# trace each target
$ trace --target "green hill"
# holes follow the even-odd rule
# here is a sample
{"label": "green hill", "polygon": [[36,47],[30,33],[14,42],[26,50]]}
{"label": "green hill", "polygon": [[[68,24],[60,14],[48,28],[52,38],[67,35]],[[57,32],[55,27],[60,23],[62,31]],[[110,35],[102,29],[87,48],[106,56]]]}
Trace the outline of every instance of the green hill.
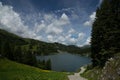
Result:
{"label": "green hill", "polygon": [[47,55],[49,54],[58,52],[58,50],[72,53],[82,54],[89,53],[90,51],[90,46],[89,46],[82,48],[72,45],[65,45],[58,43],[49,43],[45,42],[32,39],[27,38],[23,38],[16,35],[7,31],[0,29],[0,49],[4,44],[5,42],[10,43],[12,47],[13,45],[15,46],[19,46],[21,47],[23,52],[25,52],[29,50],[30,50],[36,54],[43,55]]}
{"label": "green hill", "polygon": [[4,30],[0,29],[0,41],[1,43],[7,41],[9,41],[11,43],[21,45],[19,44],[23,45],[21,44],[26,44],[26,41],[22,38],[14,34]]}
{"label": "green hill", "polygon": [[58,72],[49,71],[45,70],[42,70],[38,68],[33,67],[26,65],[21,64],[11,61],[7,59],[1,59],[0,57],[0,80],[68,80],[67,75],[66,73]]}

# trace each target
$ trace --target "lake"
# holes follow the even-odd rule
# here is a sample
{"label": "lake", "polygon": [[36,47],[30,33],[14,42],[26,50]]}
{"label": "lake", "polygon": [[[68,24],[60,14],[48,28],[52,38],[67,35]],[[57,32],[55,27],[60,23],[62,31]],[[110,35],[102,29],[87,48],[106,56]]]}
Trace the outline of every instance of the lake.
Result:
{"label": "lake", "polygon": [[72,54],[64,52],[61,53],[52,55],[44,56],[37,56],[37,59],[40,60],[46,60],[50,59],[51,60],[51,64],[52,70],[57,71],[62,71],[73,72],[77,71],[80,67],[88,64],[91,63],[91,58],[82,56],[80,55]]}

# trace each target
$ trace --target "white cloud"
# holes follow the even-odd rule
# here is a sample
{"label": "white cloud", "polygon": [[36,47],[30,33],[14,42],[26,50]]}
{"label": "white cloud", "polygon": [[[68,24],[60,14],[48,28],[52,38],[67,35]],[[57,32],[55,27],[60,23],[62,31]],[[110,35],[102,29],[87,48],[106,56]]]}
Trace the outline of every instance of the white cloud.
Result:
{"label": "white cloud", "polygon": [[89,20],[84,23],[84,26],[92,26],[93,23],[96,17],[96,12],[94,12],[89,16]]}
{"label": "white cloud", "polygon": [[[5,26],[0,26],[0,28],[5,29],[16,34],[21,36],[30,38],[39,39],[41,40],[41,38],[38,33],[43,32],[45,32],[43,33],[47,35],[51,34],[54,35],[58,35],[62,33],[63,31],[63,27],[70,24],[70,22],[68,16],[64,13],[62,14],[60,18],[56,18],[56,15],[52,14],[44,14],[42,15],[43,19],[43,20],[40,21],[42,22],[37,22],[36,21],[35,26],[32,27],[32,29],[30,28],[26,25],[25,25],[20,16],[17,12],[15,12],[11,6],[4,5],[3,6],[1,2],[0,4],[0,24],[4,25]],[[34,17],[36,18],[35,14],[33,17],[34,19]],[[28,16],[27,16],[28,18],[30,17]],[[41,15],[40,13],[40,15],[39,18]]]}
{"label": "white cloud", "polygon": [[53,42],[54,42],[53,36],[52,35],[48,35],[47,37],[48,41]]}
{"label": "white cloud", "polygon": [[76,44],[77,43],[77,39],[75,38],[70,38],[69,40],[70,44]]}
{"label": "white cloud", "polygon": [[50,26],[49,24],[47,28],[46,29],[46,33],[48,34],[57,35],[63,32],[63,29],[59,27],[55,27],[52,23]]}
{"label": "white cloud", "polygon": [[[77,43],[77,38],[72,37],[72,34],[69,33],[68,35],[65,35],[65,37],[62,37],[62,38],[64,41],[67,42],[67,44],[76,44]],[[63,38],[64,38],[64,39]],[[61,40],[60,40],[61,41]]]}
{"label": "white cloud", "polygon": [[90,45],[91,39],[91,37],[88,37],[84,45]]}
{"label": "white cloud", "polygon": [[73,8],[65,8],[55,11],[57,13],[64,12],[68,12],[73,10]]}
{"label": "white cloud", "polygon": [[44,41],[42,36],[37,36],[33,39]]}
{"label": "white cloud", "polygon": [[93,22],[95,20],[96,16],[96,12],[93,12],[91,16],[90,14],[90,18]]}
{"label": "white cloud", "polygon": [[70,39],[72,35],[70,34],[68,34],[68,36],[67,34],[65,38],[69,40],[69,37]]}
{"label": "white cloud", "polygon": [[[57,42],[66,43],[64,42],[68,40],[64,38],[66,37],[62,36],[65,26],[70,24],[70,21],[68,16],[64,13],[63,13],[60,18],[57,18],[56,15],[52,14],[45,14],[43,15],[43,19],[39,24],[37,23],[35,27],[34,31],[38,33],[41,32],[42,32],[46,35],[47,41],[52,42]],[[72,28],[70,31],[71,33],[75,31],[73,29]]]}
{"label": "white cloud", "polygon": [[72,27],[68,32],[69,34],[74,33],[76,32]]}
{"label": "white cloud", "polygon": [[47,34],[57,35],[63,32],[63,27],[70,24],[70,22],[68,17],[64,12],[59,19],[58,17],[57,19],[56,15],[52,14],[45,14],[43,15],[43,19],[41,23],[37,24],[39,23],[36,24],[35,31],[38,32],[44,31],[46,35]]}
{"label": "white cloud", "polygon": [[65,37],[63,36],[59,36],[58,39],[58,41],[63,42],[65,41]]}
{"label": "white cloud", "polygon": [[0,5],[0,24],[4,25],[5,26],[0,26],[0,28],[5,29],[12,32],[17,34],[18,35],[25,37],[33,38],[33,37],[37,35],[35,34],[27,28],[29,27],[27,26],[26,26],[22,23],[24,23],[21,19],[19,14],[13,10],[14,9],[10,6],[1,5],[3,4],[1,2]]}
{"label": "white cloud", "polygon": [[43,20],[42,19],[41,24],[37,24],[36,22],[34,30],[36,33],[40,32],[40,31],[45,29],[46,27],[46,26]]}
{"label": "white cloud", "polygon": [[57,16],[55,14],[51,14],[47,13],[48,14],[44,13],[41,17],[43,17],[43,18],[46,23],[46,24],[50,24],[57,20]]}
{"label": "white cloud", "polygon": [[78,40],[83,40],[84,36],[85,38],[85,33],[82,33],[82,32],[78,34]]}
{"label": "white cloud", "polygon": [[52,34],[50,33],[55,34],[59,34],[63,32],[63,28],[62,27],[70,24],[70,22],[68,17],[64,12],[61,17],[60,18],[60,19],[55,18],[57,19],[53,18],[54,19],[50,21],[53,21],[49,24],[47,24],[46,29],[46,33],[49,34],[49,33]]}
{"label": "white cloud", "polygon": [[[33,19],[32,26],[28,27],[30,25],[26,25],[24,24],[25,19],[21,19],[21,18],[20,14],[19,14],[13,10],[14,9],[10,6],[4,5],[1,4],[3,3],[0,3],[0,28],[3,29],[7,30],[23,37],[32,38],[39,40],[50,42],[59,42],[65,44],[74,44],[78,45],[82,44],[80,42],[84,40],[85,36],[86,36],[85,33],[80,32],[76,32],[76,30],[70,27],[68,27],[71,23],[68,15],[64,13],[59,17],[57,15],[53,14],[43,13],[45,14],[39,14],[38,18],[39,17],[40,17],[40,21],[37,21],[37,15],[33,15],[31,18],[31,16],[27,16],[28,19],[26,20],[28,21],[32,19]],[[94,17],[94,16],[92,14],[90,17],[92,21]]]}
{"label": "white cloud", "polygon": [[70,23],[68,16],[64,13],[63,13],[59,21],[61,22],[61,25],[65,25]]}
{"label": "white cloud", "polygon": [[86,39],[86,44],[90,44],[91,40],[91,37],[88,37],[87,41]]}
{"label": "white cloud", "polygon": [[72,33],[70,34],[69,32],[69,34],[65,36],[65,41],[69,44],[74,44],[78,45],[83,39],[84,41],[85,35],[86,37],[85,33],[80,32],[80,33],[77,34],[77,37],[74,37]]}

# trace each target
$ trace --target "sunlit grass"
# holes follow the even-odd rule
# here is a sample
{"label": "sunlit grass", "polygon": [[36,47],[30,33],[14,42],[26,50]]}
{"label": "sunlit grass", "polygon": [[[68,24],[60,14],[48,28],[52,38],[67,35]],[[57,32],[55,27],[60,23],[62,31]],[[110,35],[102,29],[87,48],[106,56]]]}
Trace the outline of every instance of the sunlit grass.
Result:
{"label": "sunlit grass", "polygon": [[66,73],[58,72],[50,71],[46,70],[42,70],[38,68],[32,67],[27,65],[21,64],[11,61],[10,61],[6,59],[0,59],[0,80],[68,80],[67,75]]}

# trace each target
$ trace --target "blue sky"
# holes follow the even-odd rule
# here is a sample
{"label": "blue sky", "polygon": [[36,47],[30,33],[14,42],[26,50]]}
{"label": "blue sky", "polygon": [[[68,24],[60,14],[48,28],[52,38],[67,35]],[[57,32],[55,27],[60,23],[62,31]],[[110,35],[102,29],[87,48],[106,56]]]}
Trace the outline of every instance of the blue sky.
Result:
{"label": "blue sky", "polygon": [[0,28],[5,29],[7,30],[23,37],[33,38],[39,40],[49,42],[57,42],[69,45],[74,45],[81,46],[89,44],[90,40],[91,30],[92,24],[95,18],[96,12],[95,14],[96,9],[100,4],[102,0],[0,0]]}

